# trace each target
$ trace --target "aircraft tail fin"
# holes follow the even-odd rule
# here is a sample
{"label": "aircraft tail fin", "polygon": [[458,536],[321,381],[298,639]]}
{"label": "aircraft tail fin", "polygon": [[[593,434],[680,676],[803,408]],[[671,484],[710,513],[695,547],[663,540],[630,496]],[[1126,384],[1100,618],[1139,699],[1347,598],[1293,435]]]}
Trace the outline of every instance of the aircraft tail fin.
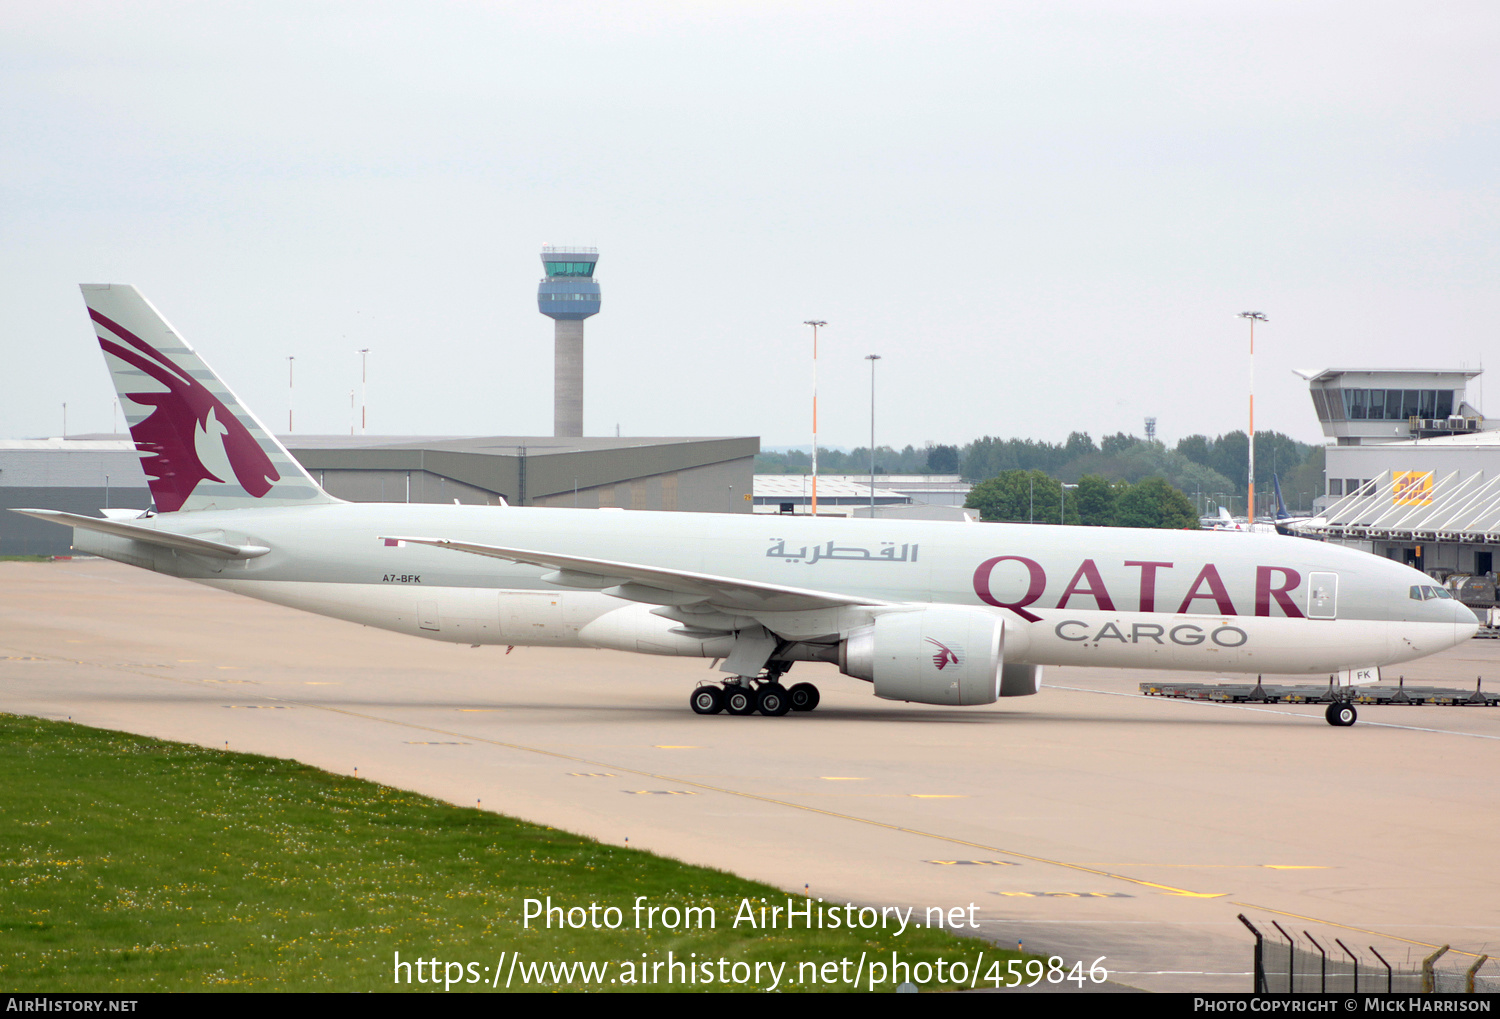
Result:
{"label": "aircraft tail fin", "polygon": [[1273,482],[1277,506],[1276,517],[1279,520],[1289,519],[1291,515],[1286,509],[1279,485],[1279,477],[1273,472]]}
{"label": "aircraft tail fin", "polygon": [[135,287],[127,285],[83,284],[81,290],[159,512],[339,502],[322,489]]}

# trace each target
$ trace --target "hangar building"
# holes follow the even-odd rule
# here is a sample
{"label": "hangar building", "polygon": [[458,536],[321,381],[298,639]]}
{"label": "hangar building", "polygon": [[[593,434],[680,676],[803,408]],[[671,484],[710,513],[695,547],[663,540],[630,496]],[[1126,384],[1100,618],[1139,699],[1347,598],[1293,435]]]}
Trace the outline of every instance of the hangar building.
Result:
{"label": "hangar building", "polygon": [[[349,501],[490,504],[726,512],[750,512],[754,458],[759,449],[759,437],[676,438],[287,436],[280,439],[329,493]],[[93,515],[105,507],[149,508],[151,501],[134,443],[125,436],[84,436],[71,439],[0,440],[0,555],[67,555],[69,530],[2,510],[13,507],[52,508]]]}

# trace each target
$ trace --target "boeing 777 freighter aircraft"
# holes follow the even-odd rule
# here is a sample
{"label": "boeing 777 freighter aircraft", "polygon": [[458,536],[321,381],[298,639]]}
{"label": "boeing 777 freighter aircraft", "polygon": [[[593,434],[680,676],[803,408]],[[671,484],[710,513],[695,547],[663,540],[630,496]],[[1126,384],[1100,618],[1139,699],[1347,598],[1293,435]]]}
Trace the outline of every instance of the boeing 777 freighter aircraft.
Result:
{"label": "boeing 777 freighter aircraft", "polygon": [[[721,659],[725,682],[694,689],[690,703],[696,712],[777,715],[816,708],[819,692],[809,683],[784,688],[780,679],[797,661],[834,662],[844,674],[871,682],[877,697],[941,705],[974,705],[1039,691],[1044,664],[1378,677],[1378,668],[1432,654],[1470,638],[1479,624],[1472,612],[1410,567],[1347,548],[1277,535],[993,524],[449,505],[347,503],[325,493],[133,286],[85,284],[82,291],[154,496],[154,512],[114,511],[102,519],[42,509],[19,511],[72,527],[77,550],[308,611],[434,639],[477,644],[574,646]],[[1353,725],[1355,709],[1346,701],[1329,705],[1331,724]]]}

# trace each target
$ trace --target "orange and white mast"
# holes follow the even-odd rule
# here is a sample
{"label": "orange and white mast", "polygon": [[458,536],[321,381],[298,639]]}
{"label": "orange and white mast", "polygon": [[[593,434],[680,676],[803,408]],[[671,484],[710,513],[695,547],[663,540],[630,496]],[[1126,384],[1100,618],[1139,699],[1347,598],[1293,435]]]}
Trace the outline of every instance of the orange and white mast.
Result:
{"label": "orange and white mast", "polygon": [[818,452],[817,429],[817,344],[818,328],[827,325],[826,321],[818,320],[808,320],[804,323],[813,327],[813,383],[812,406],[812,428],[813,442],[811,460],[812,489],[811,494],[811,515],[817,516],[817,458]]}
{"label": "orange and white mast", "polygon": [[1255,458],[1254,447],[1255,439],[1254,416],[1254,325],[1257,321],[1264,322],[1268,321],[1267,316],[1257,311],[1239,312],[1239,317],[1249,320],[1250,326],[1250,349],[1249,425],[1248,442],[1249,449],[1248,480],[1248,499],[1247,524],[1252,530],[1255,520]]}

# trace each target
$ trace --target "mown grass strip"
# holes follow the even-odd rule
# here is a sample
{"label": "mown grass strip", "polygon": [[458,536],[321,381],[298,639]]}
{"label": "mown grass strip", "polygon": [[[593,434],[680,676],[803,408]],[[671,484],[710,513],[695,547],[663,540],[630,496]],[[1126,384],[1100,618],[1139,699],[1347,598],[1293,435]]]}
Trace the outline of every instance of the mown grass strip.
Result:
{"label": "mown grass strip", "polygon": [[[624,963],[713,960],[786,964],[781,990],[851,990],[848,982],[789,983],[800,963],[899,957],[911,963],[984,959],[984,970],[1018,956],[985,943],[913,925],[898,937],[893,930],[760,930],[730,927],[742,900],[785,903],[787,892],[734,876],[282,760],[220,751],[48,720],[0,715],[0,982],[10,991],[280,990],[433,990],[431,982],[393,983],[395,957],[476,964],[451,989],[490,989],[492,969],[517,953],[527,962],[608,962],[614,980],[625,978]],[[567,906],[616,906],[625,918],[619,930],[522,928],[522,900],[548,898]],[[714,907],[714,930],[635,929],[629,908],[639,895],[655,906]],[[684,989],[683,985],[648,982],[562,983],[557,989]],[[720,985],[713,989],[764,989],[764,982]]]}

